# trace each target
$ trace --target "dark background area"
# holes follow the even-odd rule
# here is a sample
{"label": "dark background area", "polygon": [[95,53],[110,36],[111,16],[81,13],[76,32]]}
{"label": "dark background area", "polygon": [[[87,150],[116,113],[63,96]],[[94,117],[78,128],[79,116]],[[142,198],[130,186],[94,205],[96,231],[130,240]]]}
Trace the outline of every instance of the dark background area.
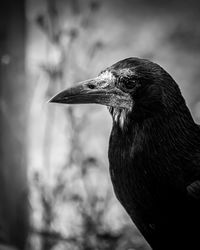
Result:
{"label": "dark background area", "polygon": [[79,81],[96,76],[101,70],[121,59],[133,56],[149,59],[159,64],[169,72],[178,83],[195,120],[200,122],[200,85],[199,81],[200,55],[200,4],[196,1],[165,1],[131,0],[127,1],[117,0],[85,0],[41,0],[13,1],[2,1],[0,12],[0,105],[1,131],[0,150],[1,154],[0,175],[0,242],[2,246],[11,245],[20,249],[47,250],[56,249],[111,250],[150,249],[119,203],[114,196],[109,176],[107,154],[109,134],[112,125],[110,116],[105,108],[94,105],[76,106],[74,107],[48,104],[48,100],[59,91],[74,84]]}

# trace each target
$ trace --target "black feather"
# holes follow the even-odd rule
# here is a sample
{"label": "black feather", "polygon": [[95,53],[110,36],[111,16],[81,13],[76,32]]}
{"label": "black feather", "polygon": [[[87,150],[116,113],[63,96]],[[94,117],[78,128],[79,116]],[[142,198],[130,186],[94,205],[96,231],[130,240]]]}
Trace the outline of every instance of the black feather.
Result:
{"label": "black feather", "polygon": [[133,98],[136,104],[132,111],[128,116],[126,120],[126,126],[123,130],[118,123],[114,122],[110,139],[109,152],[110,172],[115,194],[139,229],[150,244],[155,249],[200,249],[200,244],[198,228],[200,224],[200,127],[194,122],[177,85],[170,75],[159,66],[147,60],[143,60],[135,58],[130,58],[119,62],[108,69],[116,72],[126,68],[130,69],[142,85],[141,90],[134,94]]}

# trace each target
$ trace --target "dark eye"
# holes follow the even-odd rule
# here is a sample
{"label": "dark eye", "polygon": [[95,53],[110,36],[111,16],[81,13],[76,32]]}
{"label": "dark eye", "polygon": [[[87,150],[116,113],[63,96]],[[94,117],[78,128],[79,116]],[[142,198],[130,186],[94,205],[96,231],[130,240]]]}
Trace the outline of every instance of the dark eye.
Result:
{"label": "dark eye", "polygon": [[126,92],[133,92],[134,88],[135,90],[136,84],[136,80],[123,78],[121,79],[120,80],[120,88]]}

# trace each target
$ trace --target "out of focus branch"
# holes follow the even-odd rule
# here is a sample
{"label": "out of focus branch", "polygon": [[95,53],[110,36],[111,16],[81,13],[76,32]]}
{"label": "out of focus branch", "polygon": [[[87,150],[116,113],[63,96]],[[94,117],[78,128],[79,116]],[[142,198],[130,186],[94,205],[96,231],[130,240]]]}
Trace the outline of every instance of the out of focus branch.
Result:
{"label": "out of focus branch", "polygon": [[80,241],[79,237],[66,237],[60,233],[59,232],[44,230],[32,229],[31,232],[33,234],[40,236],[44,238],[48,238],[52,240],[57,242],[58,241],[63,241],[69,243],[73,243],[78,244]]}

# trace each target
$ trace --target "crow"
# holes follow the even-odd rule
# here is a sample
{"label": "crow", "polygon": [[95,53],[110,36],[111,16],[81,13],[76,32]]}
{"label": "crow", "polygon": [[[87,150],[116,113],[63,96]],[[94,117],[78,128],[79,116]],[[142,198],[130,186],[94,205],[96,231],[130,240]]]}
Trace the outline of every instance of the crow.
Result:
{"label": "crow", "polygon": [[200,127],[194,121],[177,84],[173,78],[159,65],[148,60],[132,57],[120,61],[102,71],[97,77],[83,82],[58,94],[52,98],[51,102],[72,104],[95,103],[107,106],[113,120],[113,125],[110,138],[108,155],[110,168],[110,174],[116,196],[147,241],[154,250],[167,250],[200,249]]}

